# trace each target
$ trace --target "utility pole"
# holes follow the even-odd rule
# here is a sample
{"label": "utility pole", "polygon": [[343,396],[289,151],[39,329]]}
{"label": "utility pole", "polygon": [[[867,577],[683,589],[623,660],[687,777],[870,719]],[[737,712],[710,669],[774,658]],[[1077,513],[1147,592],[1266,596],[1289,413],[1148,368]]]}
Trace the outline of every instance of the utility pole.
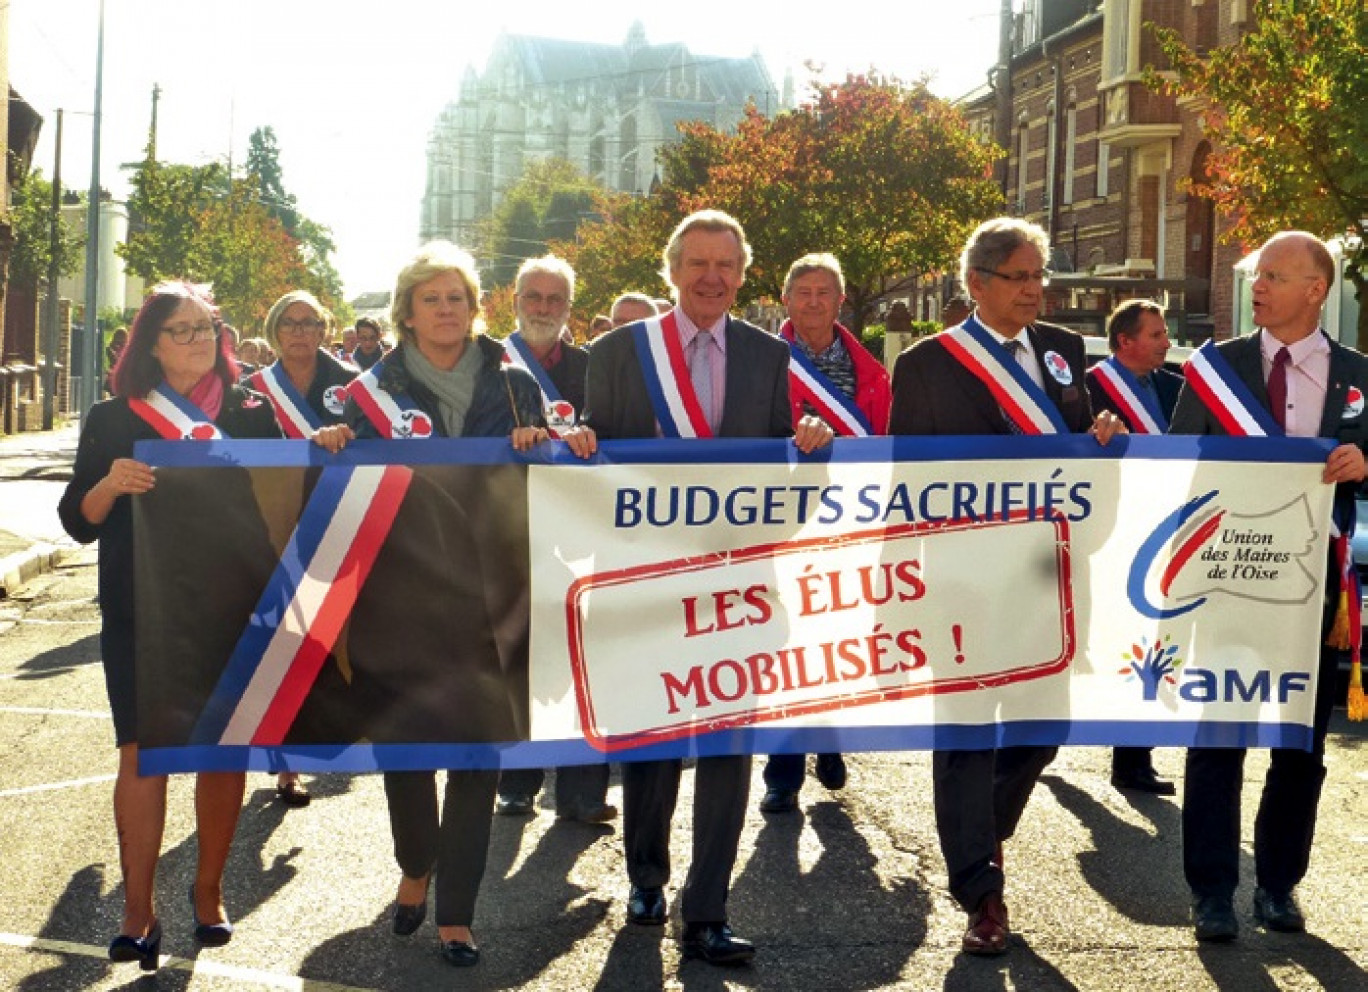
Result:
{"label": "utility pole", "polygon": [[[43,430],[53,430],[55,418],[56,386],[56,353],[58,349],[58,333],[59,311],[58,291],[62,185],[61,176],[63,109],[56,110],[55,155],[52,183],[52,210],[50,228],[50,255],[47,277],[47,294],[45,302],[45,325],[43,337],[43,349],[45,358],[43,374],[43,408],[42,412]],[[68,370],[71,364],[69,352],[68,357]]]}
{"label": "utility pole", "polygon": [[100,400],[103,374],[103,349],[98,319],[100,173],[102,110],[102,75],[104,48],[105,0],[100,0],[99,12],[92,147],[91,179],[87,205],[87,243],[86,247],[84,327],[88,353],[86,357],[83,413]]}

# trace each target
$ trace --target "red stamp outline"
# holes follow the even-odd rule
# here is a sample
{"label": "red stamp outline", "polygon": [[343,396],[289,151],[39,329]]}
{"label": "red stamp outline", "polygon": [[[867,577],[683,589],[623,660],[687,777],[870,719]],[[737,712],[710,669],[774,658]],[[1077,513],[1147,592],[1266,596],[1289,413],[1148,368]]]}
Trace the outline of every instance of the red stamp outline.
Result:
{"label": "red stamp outline", "polygon": [[[580,724],[587,744],[601,751],[609,753],[785,718],[926,695],[968,691],[1042,678],[1065,670],[1073,659],[1076,645],[1071,576],[1070,530],[1067,518],[1057,511],[1047,518],[1023,509],[1011,513],[1007,519],[919,522],[842,535],[773,544],[675,559],[584,576],[572,583],[565,595],[568,647]],[[759,708],[702,721],[696,719],[625,734],[609,735],[600,734],[589,687],[585,655],[582,598],[593,588],[603,589],[666,575],[711,570],[742,562],[901,538],[912,535],[983,529],[1013,524],[1049,522],[1054,526],[1062,650],[1059,656],[1039,663],[1003,670],[990,675],[956,676],[918,684],[866,690],[802,703]]]}

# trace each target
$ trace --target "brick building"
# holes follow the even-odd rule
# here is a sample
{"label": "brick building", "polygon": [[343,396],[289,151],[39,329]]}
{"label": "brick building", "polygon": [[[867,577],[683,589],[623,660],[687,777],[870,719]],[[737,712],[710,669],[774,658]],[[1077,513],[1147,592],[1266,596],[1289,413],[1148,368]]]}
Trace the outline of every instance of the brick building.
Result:
{"label": "brick building", "polygon": [[1055,247],[1050,266],[1061,274],[1048,292],[1053,317],[1083,329],[1097,329],[1112,303],[1134,294],[1166,300],[1176,331],[1191,340],[1231,333],[1232,267],[1242,250],[1217,243],[1218,221],[1209,202],[1186,192],[1184,180],[1203,175],[1210,148],[1202,133],[1202,107],[1154,92],[1142,79],[1147,66],[1163,71],[1166,62],[1147,23],[1173,27],[1197,50],[1233,43],[1240,37],[1249,16],[1246,0],[1026,0],[1014,16],[1009,77],[1011,114],[1007,122],[1000,121],[996,89],[985,87],[961,100],[974,129],[1001,142],[1008,150],[1004,188],[1009,211],[1045,226]]}

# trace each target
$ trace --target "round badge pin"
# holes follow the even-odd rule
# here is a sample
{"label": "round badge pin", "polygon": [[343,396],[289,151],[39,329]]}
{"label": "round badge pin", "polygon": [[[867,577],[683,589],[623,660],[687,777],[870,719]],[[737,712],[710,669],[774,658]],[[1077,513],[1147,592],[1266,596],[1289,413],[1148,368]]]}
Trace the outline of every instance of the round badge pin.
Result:
{"label": "round badge pin", "polygon": [[1046,351],[1043,357],[1043,361],[1053,378],[1062,386],[1070,386],[1073,381],[1073,374],[1066,360],[1055,351]]}

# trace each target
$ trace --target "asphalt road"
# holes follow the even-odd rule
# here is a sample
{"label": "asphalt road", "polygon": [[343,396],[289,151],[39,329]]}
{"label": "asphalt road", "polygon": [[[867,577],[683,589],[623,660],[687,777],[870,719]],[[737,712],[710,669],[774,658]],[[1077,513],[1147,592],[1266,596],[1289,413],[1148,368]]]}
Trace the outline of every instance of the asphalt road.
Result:
{"label": "asphalt road", "polygon": [[[1368,724],[1349,725],[1338,712],[1329,743],[1329,771],[1312,871],[1299,892],[1311,929],[1303,936],[1263,933],[1249,917],[1250,882],[1237,895],[1242,935],[1232,946],[1198,946],[1192,936],[1180,866],[1179,808],[1172,799],[1123,795],[1108,785],[1105,749],[1066,749],[1047,772],[1006,855],[1014,937],[1009,956],[974,960],[957,953],[963,917],[948,898],[932,820],[928,755],[916,753],[853,754],[848,788],[831,794],[810,779],[799,816],[764,817],[753,808],[762,791],[758,766],[729,910],[736,930],[760,946],[753,966],[730,970],[679,960],[677,914],[663,930],[624,925],[626,884],[617,829],[558,823],[546,807],[531,819],[497,818],[474,930],[485,955],[479,967],[459,972],[441,963],[431,920],[411,939],[389,934],[389,909],[397,879],[378,776],[313,777],[314,804],[296,812],[274,801],[271,777],[253,774],[227,878],[227,902],[239,932],[224,949],[197,950],[185,898],[195,859],[190,778],[173,778],[158,892],[168,958],[153,979],[105,959],[105,946],[119,924],[122,897],[110,803],[115,759],[99,660],[93,548],[80,550],[0,604],[0,986],[29,992],[87,989],[291,989],[786,990],[1205,990],[1368,990]],[[23,472],[0,469],[0,528],[47,527],[60,484],[51,456],[29,451]],[[667,891],[672,900],[688,859],[691,776],[687,775],[673,840],[677,879]],[[1246,838],[1267,757],[1256,751],[1246,764]],[[1162,774],[1178,777],[1182,753],[1163,749],[1155,755]],[[1246,844],[1241,872],[1249,881],[1254,867]],[[615,778],[609,801],[621,801]]]}

